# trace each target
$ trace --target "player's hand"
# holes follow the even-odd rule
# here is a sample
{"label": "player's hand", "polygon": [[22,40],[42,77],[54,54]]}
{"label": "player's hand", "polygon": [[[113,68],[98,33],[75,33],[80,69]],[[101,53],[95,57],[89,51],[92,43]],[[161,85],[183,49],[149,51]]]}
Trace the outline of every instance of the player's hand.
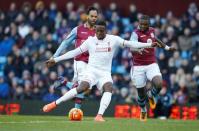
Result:
{"label": "player's hand", "polygon": [[150,45],[153,47],[161,47],[161,46],[158,42],[154,42]]}
{"label": "player's hand", "polygon": [[171,47],[170,46],[169,51],[176,51],[177,49],[175,47]]}
{"label": "player's hand", "polygon": [[144,48],[140,49],[136,52],[139,53],[141,56],[142,54],[142,50],[143,52]]}
{"label": "player's hand", "polygon": [[52,58],[50,58],[50,59],[45,62],[45,63],[47,67],[51,67],[55,65],[56,63],[54,59]]}

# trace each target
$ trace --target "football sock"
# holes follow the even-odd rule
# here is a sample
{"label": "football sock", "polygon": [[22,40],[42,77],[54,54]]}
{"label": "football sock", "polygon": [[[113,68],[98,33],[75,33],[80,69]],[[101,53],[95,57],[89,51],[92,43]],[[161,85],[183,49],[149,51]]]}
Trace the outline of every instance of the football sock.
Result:
{"label": "football sock", "polygon": [[73,85],[73,82],[67,82],[65,86],[69,89],[72,89]]}
{"label": "football sock", "polygon": [[76,108],[80,109],[81,107],[81,106],[83,99],[79,98],[76,96],[75,101],[75,108]]}
{"label": "football sock", "polygon": [[67,92],[61,97],[57,100],[55,101],[56,105],[58,105],[63,102],[69,100],[73,98],[77,95],[77,91],[76,88],[74,88],[72,89]]}
{"label": "football sock", "polygon": [[112,93],[110,92],[104,92],[102,98],[101,97],[100,107],[98,113],[98,114],[103,115],[105,111],[109,105],[111,100]]}
{"label": "football sock", "polygon": [[81,108],[81,104],[77,103],[75,103],[75,108],[81,109],[79,108]]}
{"label": "football sock", "polygon": [[138,96],[137,103],[138,101],[138,104],[141,108],[141,112],[146,112],[146,96],[145,96],[141,98]]}
{"label": "football sock", "polygon": [[161,88],[152,87],[151,91],[148,93],[155,97],[158,95],[161,89]]}

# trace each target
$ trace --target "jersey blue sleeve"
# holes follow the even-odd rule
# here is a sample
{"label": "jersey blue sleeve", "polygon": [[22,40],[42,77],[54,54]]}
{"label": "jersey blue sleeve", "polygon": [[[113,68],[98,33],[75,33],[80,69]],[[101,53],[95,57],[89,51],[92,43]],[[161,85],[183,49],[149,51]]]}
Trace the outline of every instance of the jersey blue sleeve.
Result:
{"label": "jersey blue sleeve", "polygon": [[62,41],[60,45],[54,54],[53,57],[58,57],[62,52],[64,50],[70,45],[71,45],[74,40],[76,39],[77,35],[77,27],[73,28],[73,29],[67,37],[68,38],[66,38]]}
{"label": "jersey blue sleeve", "polygon": [[130,41],[138,41],[138,35],[134,32],[132,32],[130,39]]}

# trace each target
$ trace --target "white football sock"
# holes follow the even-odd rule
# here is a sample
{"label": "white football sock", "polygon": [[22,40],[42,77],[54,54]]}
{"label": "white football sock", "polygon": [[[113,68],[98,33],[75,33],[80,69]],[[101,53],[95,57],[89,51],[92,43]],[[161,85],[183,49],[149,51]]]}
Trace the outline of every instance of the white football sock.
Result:
{"label": "white football sock", "polygon": [[98,113],[98,114],[103,115],[105,111],[109,105],[111,100],[112,93],[108,92],[104,92],[102,98],[101,97],[100,107]]}
{"label": "white football sock", "polygon": [[63,102],[69,100],[73,98],[77,95],[77,91],[76,88],[74,88],[72,89],[67,92],[61,97],[57,100],[55,101],[56,105],[58,105]]}

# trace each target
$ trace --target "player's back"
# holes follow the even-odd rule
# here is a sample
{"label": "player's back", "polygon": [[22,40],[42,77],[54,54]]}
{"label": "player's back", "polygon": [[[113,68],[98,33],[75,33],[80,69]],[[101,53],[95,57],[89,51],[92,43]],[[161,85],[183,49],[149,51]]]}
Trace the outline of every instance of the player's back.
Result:
{"label": "player's back", "polygon": [[[89,36],[94,36],[95,34],[95,30],[93,29],[89,29],[89,28],[84,25],[86,24],[83,24],[77,27],[77,35],[75,43],[75,48],[79,47]],[[79,55],[76,57],[75,58],[76,61],[81,61],[88,62],[88,58],[89,54],[87,52],[82,54],[80,55]]]}
{"label": "player's back", "polygon": [[[146,50],[142,52],[142,54],[137,53],[139,52],[132,52],[133,56],[133,65],[148,65],[153,63],[156,62],[155,55],[155,48],[146,48],[148,49],[144,49]],[[144,32],[139,30],[140,29],[135,29],[134,32],[137,36],[139,42],[150,43],[148,42],[153,42],[157,41],[155,39],[154,29],[150,27],[148,30],[149,31]]]}

